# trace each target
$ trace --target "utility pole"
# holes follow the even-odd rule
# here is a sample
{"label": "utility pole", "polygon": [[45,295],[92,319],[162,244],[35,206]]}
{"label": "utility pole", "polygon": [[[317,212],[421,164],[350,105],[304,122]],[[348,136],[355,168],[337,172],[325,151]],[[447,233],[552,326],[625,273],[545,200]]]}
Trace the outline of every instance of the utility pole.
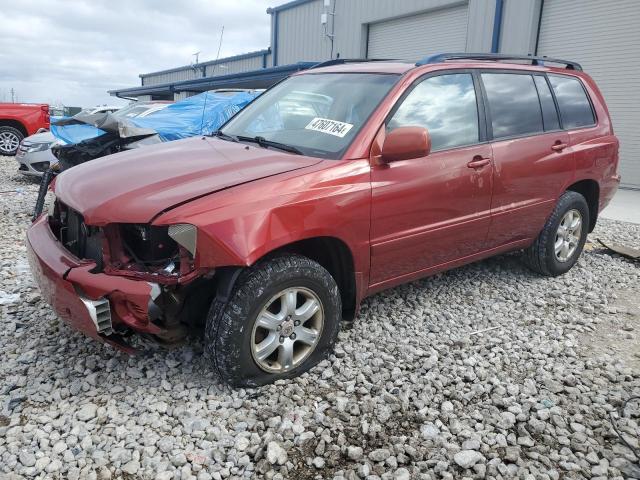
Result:
{"label": "utility pole", "polygon": [[15,103],[14,99],[15,93],[15,92],[13,88],[12,87],[10,91],[11,95],[11,103]]}

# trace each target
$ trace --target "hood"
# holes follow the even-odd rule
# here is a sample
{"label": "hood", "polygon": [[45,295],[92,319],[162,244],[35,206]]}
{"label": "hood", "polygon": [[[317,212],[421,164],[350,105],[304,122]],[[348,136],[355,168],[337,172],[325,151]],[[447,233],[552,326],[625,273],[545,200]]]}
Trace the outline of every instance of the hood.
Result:
{"label": "hood", "polygon": [[321,159],[296,155],[208,137],[195,137],[189,139],[156,145],[108,156],[79,165],[60,174],[55,181],[55,195],[66,205],[81,213],[88,224],[99,226],[109,223],[148,223],[159,213],[198,197],[244,183],[306,167],[319,163]]}
{"label": "hood", "polygon": [[56,139],[53,134],[49,131],[35,134],[26,137],[24,141],[30,143],[34,144],[45,143],[51,143],[57,140]]}

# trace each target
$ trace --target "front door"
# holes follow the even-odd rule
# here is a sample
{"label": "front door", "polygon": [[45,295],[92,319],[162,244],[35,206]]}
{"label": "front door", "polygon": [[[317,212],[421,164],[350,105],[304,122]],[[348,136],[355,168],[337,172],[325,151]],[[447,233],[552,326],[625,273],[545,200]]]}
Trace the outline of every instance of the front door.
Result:
{"label": "front door", "polygon": [[429,76],[418,81],[391,114],[386,126],[386,132],[402,126],[420,126],[428,128],[432,143],[431,153],[426,157],[395,162],[384,165],[377,165],[372,168],[371,268],[370,283],[373,288],[382,284],[390,284],[427,274],[430,269],[468,256],[481,251],[484,247],[489,226],[492,188],[492,150],[490,144],[484,142],[479,113],[481,105],[477,100],[474,77],[470,72],[458,70]]}

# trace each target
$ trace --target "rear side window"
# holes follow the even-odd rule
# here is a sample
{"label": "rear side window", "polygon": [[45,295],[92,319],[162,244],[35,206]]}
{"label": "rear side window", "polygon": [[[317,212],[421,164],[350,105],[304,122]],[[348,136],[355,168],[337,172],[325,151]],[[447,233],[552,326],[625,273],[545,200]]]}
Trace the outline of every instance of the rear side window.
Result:
{"label": "rear side window", "polygon": [[560,128],[557,110],[548,84],[544,76],[534,76],[534,79],[538,93],[542,110],[543,122],[545,131],[556,130]]}
{"label": "rear side window", "polygon": [[481,73],[482,79],[488,99],[493,137],[500,138],[544,132],[541,107],[533,77],[525,74],[493,73]]}
{"label": "rear side window", "polygon": [[404,126],[420,126],[428,129],[431,139],[433,151],[473,144],[479,142],[478,114],[475,90],[472,75],[468,73],[461,74],[447,74],[428,78],[419,83],[406,97],[388,122],[387,127],[388,131]]}
{"label": "rear side window", "polygon": [[554,91],[558,104],[564,129],[570,129],[593,125],[595,124],[595,118],[587,95],[579,80],[575,78],[558,75],[549,75],[548,77]]}

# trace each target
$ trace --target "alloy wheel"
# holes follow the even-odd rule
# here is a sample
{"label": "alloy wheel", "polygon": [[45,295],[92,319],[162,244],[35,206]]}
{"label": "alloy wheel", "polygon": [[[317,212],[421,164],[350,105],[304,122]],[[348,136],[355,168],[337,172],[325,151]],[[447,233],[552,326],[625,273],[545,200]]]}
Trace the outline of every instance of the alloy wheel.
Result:
{"label": "alloy wheel", "polygon": [[19,145],[20,139],[17,135],[11,132],[0,132],[0,153],[7,154],[11,154],[16,151]]}
{"label": "alloy wheel", "polygon": [[314,350],[321,336],[324,323],[324,311],[319,297],[311,290],[302,287],[286,288],[276,294],[263,306],[254,323],[251,339],[251,351],[253,359],[262,370],[272,373],[281,373],[289,371],[303,363]]}
{"label": "alloy wheel", "polygon": [[582,216],[579,211],[575,209],[570,209],[563,217],[558,227],[555,238],[554,248],[556,259],[560,262],[566,262],[572,258],[579,245],[582,233]]}

